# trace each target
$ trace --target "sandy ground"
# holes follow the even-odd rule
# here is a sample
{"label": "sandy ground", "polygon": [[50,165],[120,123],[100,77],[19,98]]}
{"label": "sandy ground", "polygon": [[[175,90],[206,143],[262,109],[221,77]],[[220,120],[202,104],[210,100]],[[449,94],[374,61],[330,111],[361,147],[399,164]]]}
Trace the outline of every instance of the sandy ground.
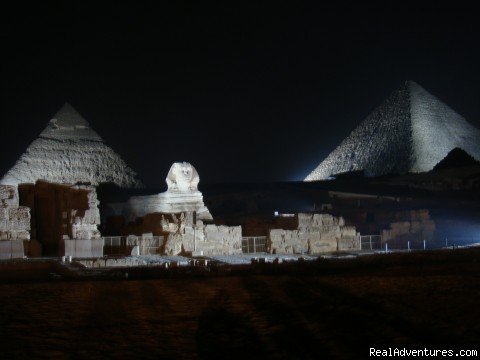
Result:
{"label": "sandy ground", "polygon": [[[152,358],[311,358],[352,358],[367,357],[369,347],[426,346],[439,348],[462,347],[479,350],[480,326],[480,248],[451,252],[441,251],[416,254],[399,254],[367,256],[352,260],[327,260],[288,264],[284,267],[267,264],[265,270],[211,277],[182,277],[147,280],[101,281],[0,282],[0,344],[3,358]],[[7,266],[0,266],[0,271],[8,271]]]}

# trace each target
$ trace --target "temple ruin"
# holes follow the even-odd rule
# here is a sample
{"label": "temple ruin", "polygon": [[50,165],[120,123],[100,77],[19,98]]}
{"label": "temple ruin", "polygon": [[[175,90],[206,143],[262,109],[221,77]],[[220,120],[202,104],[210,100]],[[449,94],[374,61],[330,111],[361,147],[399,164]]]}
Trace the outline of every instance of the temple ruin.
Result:
{"label": "temple ruin", "polygon": [[54,184],[44,181],[37,181],[36,184],[22,184],[18,186],[21,204],[31,211],[32,239],[27,250],[28,256],[63,256],[86,257],[103,256],[103,241],[97,226],[101,223],[95,187],[90,185],[74,185]]}

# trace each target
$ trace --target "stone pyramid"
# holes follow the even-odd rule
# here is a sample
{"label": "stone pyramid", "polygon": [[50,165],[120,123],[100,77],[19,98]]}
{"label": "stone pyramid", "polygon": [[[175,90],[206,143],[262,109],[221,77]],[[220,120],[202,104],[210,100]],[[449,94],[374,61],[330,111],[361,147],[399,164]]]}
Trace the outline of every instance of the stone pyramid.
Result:
{"label": "stone pyramid", "polygon": [[447,154],[447,156],[438,163],[437,163],[433,169],[433,171],[437,170],[452,169],[462,167],[469,167],[476,166],[480,165],[480,162],[476,160],[471,156],[463,150],[459,148],[455,148]]}
{"label": "stone pyramid", "polygon": [[143,187],[135,172],[129,168],[119,155],[104,143],[102,139],[95,131],[91,129],[87,121],[69,104],[65,104],[50,121],[44,131],[29,146],[26,151],[1,180],[0,184],[18,185],[20,183],[34,183],[38,180],[45,180],[50,182],[66,184],[89,183],[96,185],[103,183],[113,183],[123,188],[130,188]]}
{"label": "stone pyramid", "polygon": [[401,87],[392,93],[383,104],[378,107],[322,162],[306,177],[304,181],[313,181],[326,179],[334,175],[347,172],[363,170],[366,176],[376,176],[392,173],[421,172],[429,171],[453,149],[459,147],[478,160],[480,159],[480,130],[468,123],[464,118],[413,81],[408,81]]}

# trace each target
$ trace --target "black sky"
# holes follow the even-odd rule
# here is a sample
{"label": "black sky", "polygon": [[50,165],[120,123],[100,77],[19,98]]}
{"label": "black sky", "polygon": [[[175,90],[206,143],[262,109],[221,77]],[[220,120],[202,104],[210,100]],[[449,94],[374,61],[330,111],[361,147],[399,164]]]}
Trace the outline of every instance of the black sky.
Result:
{"label": "black sky", "polygon": [[167,6],[167,2],[93,2],[55,2],[21,3],[15,8],[3,9],[1,30],[1,80],[2,104],[0,111],[2,131],[0,173],[5,173],[46,125],[48,121],[65,102],[71,103],[115,151],[135,170],[149,187],[161,186],[172,161],[189,161],[197,168],[203,183],[301,180],[372,110],[405,80],[414,80],[445,102],[476,126],[480,128],[480,60],[479,25],[477,12],[456,2],[445,8],[433,3],[394,2],[381,5],[369,1],[354,6],[339,2],[314,6],[296,1],[247,5],[243,2],[220,2],[214,5],[176,1]]}

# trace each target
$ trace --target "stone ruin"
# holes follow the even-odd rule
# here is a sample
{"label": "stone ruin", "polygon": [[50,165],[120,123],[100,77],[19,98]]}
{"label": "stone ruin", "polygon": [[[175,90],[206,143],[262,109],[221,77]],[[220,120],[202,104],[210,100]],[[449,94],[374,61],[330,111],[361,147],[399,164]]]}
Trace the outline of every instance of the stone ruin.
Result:
{"label": "stone ruin", "polygon": [[[226,255],[241,254],[242,230],[241,226],[218,226],[210,224],[205,225],[202,220],[193,221],[193,212],[187,212],[176,214],[150,214],[146,215],[152,220],[155,218],[161,228],[155,227],[156,231],[139,235],[131,235],[125,236],[126,253],[130,253],[130,250],[137,246],[138,255],[162,254],[167,255],[197,254],[206,255]],[[145,226],[144,230],[152,229],[146,227]]]}
{"label": "stone ruin", "polygon": [[181,214],[179,219],[171,223],[167,221],[163,222],[164,229],[167,234],[163,252],[168,255],[178,255],[184,253],[195,253],[205,255],[233,255],[242,253],[242,230],[241,226],[217,226],[212,224],[204,225],[200,219],[194,224],[192,220],[192,213]]}
{"label": "stone ruin", "polygon": [[174,163],[171,167],[167,176],[166,181],[168,187],[167,191],[159,194],[146,196],[135,196],[130,198],[127,203],[125,210],[128,221],[132,221],[137,218],[153,213],[159,213],[172,214],[184,212],[196,212],[197,219],[204,220],[214,220],[208,209],[204,204],[202,193],[198,190],[199,176],[195,168],[190,163],[185,162],[181,163]]}
{"label": "stone ruin", "polygon": [[390,223],[389,229],[384,229],[382,232],[382,243],[388,242],[391,246],[398,245],[405,245],[408,241],[419,242],[424,240],[429,241],[433,240],[435,235],[436,225],[434,221],[430,219],[429,211],[425,209],[415,210],[399,212],[396,215],[396,221]]}
{"label": "stone ruin", "polygon": [[31,209],[32,221],[32,242],[42,249],[39,250],[32,246],[31,255],[36,255],[86,257],[92,257],[103,256],[103,240],[98,229],[100,222],[100,216],[96,191],[94,186],[86,185],[68,185],[54,184],[38,180],[36,184],[19,184],[19,191],[22,205],[26,205]]}
{"label": "stone ruin", "polygon": [[82,185],[72,186],[72,190],[86,191],[87,203],[88,208],[83,211],[78,209],[70,209],[70,228],[71,234],[68,238],[64,235],[65,256],[82,257],[99,257],[103,256],[103,250],[104,242],[98,229],[100,222],[99,202],[97,198],[95,187]]}
{"label": "stone ruin", "polygon": [[23,206],[19,206],[19,198],[16,186],[8,185],[0,185],[0,259],[24,258],[24,242],[28,243],[30,239],[30,208]]}
{"label": "stone ruin", "polygon": [[296,230],[272,229],[268,233],[270,252],[276,254],[314,254],[341,251],[349,251],[360,250],[360,239],[355,227],[349,226],[345,226],[345,220],[341,217],[335,217],[329,214],[314,214],[298,213],[298,225]]}

